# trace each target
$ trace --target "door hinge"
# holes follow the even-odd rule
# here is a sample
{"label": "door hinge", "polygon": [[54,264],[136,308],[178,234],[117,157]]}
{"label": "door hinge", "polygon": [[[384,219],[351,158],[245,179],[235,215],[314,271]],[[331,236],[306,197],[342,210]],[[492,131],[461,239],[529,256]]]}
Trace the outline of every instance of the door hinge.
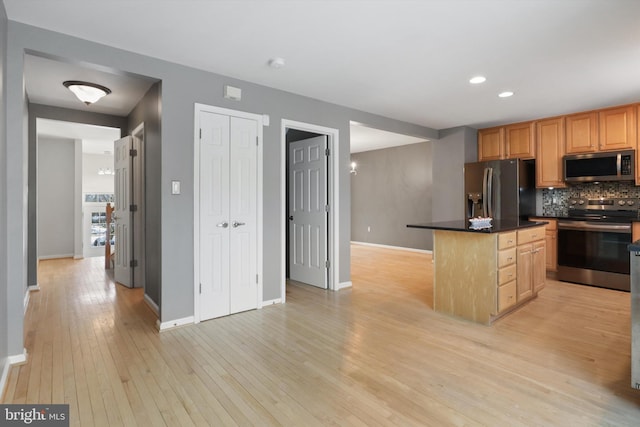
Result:
{"label": "door hinge", "polygon": [[257,135],[256,137],[256,146],[260,145],[259,144],[259,139]]}
{"label": "door hinge", "polygon": [[202,130],[200,127],[199,132],[199,139],[202,139]]}
{"label": "door hinge", "polygon": [[259,276],[260,275],[256,274],[256,284],[260,283],[259,282]]}
{"label": "door hinge", "polygon": [[329,204],[326,204],[325,207],[325,212],[330,212],[330,208]]}
{"label": "door hinge", "polygon": [[325,268],[328,268],[326,269],[330,268],[330,262],[331,261],[327,260],[325,262]]}
{"label": "door hinge", "polygon": [[134,267],[138,267],[138,261],[136,260],[131,260],[129,264],[129,266],[133,268]]}
{"label": "door hinge", "polygon": [[129,150],[129,154],[132,158],[133,157],[137,156],[137,150],[135,149],[131,149]]}
{"label": "door hinge", "polygon": [[200,282],[199,287],[199,294],[203,293],[202,292],[202,285]]}
{"label": "door hinge", "polygon": [[132,212],[136,212],[138,209],[137,205],[133,204],[131,204],[129,208],[129,211]]}
{"label": "door hinge", "polygon": [[325,150],[325,156],[330,156],[330,150],[331,149],[327,148]]}

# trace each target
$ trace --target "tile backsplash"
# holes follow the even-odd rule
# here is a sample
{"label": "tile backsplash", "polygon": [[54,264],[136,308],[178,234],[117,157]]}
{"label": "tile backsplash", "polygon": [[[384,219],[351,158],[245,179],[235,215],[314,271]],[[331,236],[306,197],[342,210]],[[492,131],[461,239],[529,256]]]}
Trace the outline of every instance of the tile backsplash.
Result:
{"label": "tile backsplash", "polygon": [[597,184],[591,183],[572,185],[566,188],[546,189],[542,189],[542,214],[550,216],[566,216],[568,212],[568,199],[571,198],[622,198],[640,198],[640,187],[636,187],[632,182],[612,182],[610,183],[601,183]]}

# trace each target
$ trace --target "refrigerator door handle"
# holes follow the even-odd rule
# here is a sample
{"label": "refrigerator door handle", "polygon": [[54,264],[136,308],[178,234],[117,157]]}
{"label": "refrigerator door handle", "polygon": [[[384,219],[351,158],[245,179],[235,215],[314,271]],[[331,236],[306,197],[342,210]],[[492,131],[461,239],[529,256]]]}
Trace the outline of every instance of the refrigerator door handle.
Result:
{"label": "refrigerator door handle", "polygon": [[488,210],[486,216],[493,218],[494,211],[493,188],[493,168],[488,168],[487,181],[487,197],[488,201],[487,204]]}
{"label": "refrigerator door handle", "polygon": [[487,192],[489,168],[484,168],[483,178],[482,185],[483,186],[482,193],[482,215],[486,217],[487,215],[488,217],[488,194]]}

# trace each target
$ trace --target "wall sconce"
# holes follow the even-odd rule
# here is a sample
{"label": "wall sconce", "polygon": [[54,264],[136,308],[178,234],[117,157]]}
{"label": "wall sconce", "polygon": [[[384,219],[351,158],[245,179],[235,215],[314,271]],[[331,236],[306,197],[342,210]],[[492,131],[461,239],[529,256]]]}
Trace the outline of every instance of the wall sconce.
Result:
{"label": "wall sconce", "polygon": [[98,173],[98,175],[115,175],[115,170],[111,170],[110,168],[99,168]]}
{"label": "wall sconce", "polygon": [[351,166],[350,173],[356,175],[357,175],[357,168],[356,170],[357,165],[356,162],[351,162]]}

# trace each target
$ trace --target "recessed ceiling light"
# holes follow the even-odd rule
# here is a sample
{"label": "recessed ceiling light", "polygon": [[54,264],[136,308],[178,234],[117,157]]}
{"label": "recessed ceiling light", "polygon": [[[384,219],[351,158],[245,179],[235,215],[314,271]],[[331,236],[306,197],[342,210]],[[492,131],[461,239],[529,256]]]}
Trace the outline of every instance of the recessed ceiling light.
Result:
{"label": "recessed ceiling light", "polygon": [[469,81],[469,83],[474,84],[478,84],[482,83],[486,81],[486,78],[483,76],[473,76]]}
{"label": "recessed ceiling light", "polygon": [[285,61],[283,58],[277,57],[275,58],[273,58],[268,61],[268,65],[272,68],[277,68],[275,69],[283,68],[285,65]]}
{"label": "recessed ceiling light", "polygon": [[514,95],[514,92],[510,91],[505,91],[498,94],[499,97],[504,98],[510,97]]}

